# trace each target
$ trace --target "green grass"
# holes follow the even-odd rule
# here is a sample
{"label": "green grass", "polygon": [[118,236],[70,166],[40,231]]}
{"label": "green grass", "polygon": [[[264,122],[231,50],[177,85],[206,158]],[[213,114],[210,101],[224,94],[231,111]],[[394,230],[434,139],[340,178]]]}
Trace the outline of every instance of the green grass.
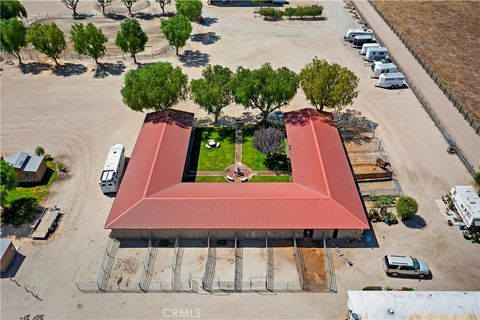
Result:
{"label": "green grass", "polygon": [[251,182],[291,182],[291,177],[287,175],[275,176],[261,176],[255,175],[248,181]]}
{"label": "green grass", "polygon": [[221,182],[227,182],[225,178],[222,176],[196,176],[195,178],[195,182],[207,182],[212,183],[212,182],[216,183]]}
{"label": "green grass", "polygon": [[[227,167],[234,163],[235,153],[235,129],[228,127],[218,127],[214,128],[195,128],[194,139],[189,166],[189,169],[195,171],[222,171]],[[206,145],[209,139],[213,139],[221,144],[219,148],[206,149]]]}

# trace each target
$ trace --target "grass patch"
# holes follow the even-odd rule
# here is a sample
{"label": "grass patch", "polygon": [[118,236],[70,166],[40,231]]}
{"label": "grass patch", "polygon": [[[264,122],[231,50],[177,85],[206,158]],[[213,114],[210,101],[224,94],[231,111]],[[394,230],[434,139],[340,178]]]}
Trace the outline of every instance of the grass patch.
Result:
{"label": "grass patch", "polygon": [[222,176],[196,176],[195,178],[195,182],[203,182],[216,183],[227,182],[225,178]]}
{"label": "grass patch", "polygon": [[291,177],[287,175],[273,176],[261,176],[255,175],[248,181],[251,182],[291,182]]}
{"label": "grass patch", "polygon": [[[194,137],[189,166],[189,170],[196,171],[223,171],[225,168],[234,163],[235,155],[235,129],[230,127],[218,127],[214,128],[195,128]],[[220,147],[209,149],[205,147],[209,139],[213,139],[217,142],[220,142]]]}
{"label": "grass patch", "polygon": [[253,139],[254,133],[258,126],[248,126],[243,129],[242,138],[243,136],[242,153],[242,162],[253,170],[258,171],[265,171],[269,170],[266,165],[267,156],[254,148],[253,143]]}

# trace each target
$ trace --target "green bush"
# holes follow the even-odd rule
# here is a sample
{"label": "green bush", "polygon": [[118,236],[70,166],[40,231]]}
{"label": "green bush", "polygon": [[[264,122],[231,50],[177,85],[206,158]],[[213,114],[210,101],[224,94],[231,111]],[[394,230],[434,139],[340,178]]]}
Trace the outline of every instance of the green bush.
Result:
{"label": "green bush", "polygon": [[477,187],[480,188],[480,171],[479,171],[475,173],[474,177],[474,181]]}
{"label": "green bush", "polygon": [[396,204],[396,208],[398,213],[402,219],[403,220],[405,220],[414,217],[418,210],[418,204],[414,198],[407,196],[403,196],[398,199],[398,200]]}
{"label": "green bush", "polygon": [[272,8],[262,8],[259,10],[259,14],[264,17],[268,19],[277,20],[281,18],[283,14],[283,11],[278,9]]}
{"label": "green bush", "polygon": [[11,224],[16,226],[32,221],[32,214],[35,209],[37,205],[37,199],[33,197],[29,196],[25,196],[14,200],[6,207],[2,216],[2,222],[7,224]]}
{"label": "green bush", "polygon": [[319,5],[312,5],[308,6],[299,6],[295,8],[291,7],[285,9],[284,15],[290,18],[296,16],[294,17],[299,17],[301,18],[309,16],[312,17],[320,16],[321,15],[323,11],[323,7]]}
{"label": "green bush", "polygon": [[43,156],[45,153],[45,151],[43,147],[39,146],[37,146],[35,150],[35,154],[38,156]]}

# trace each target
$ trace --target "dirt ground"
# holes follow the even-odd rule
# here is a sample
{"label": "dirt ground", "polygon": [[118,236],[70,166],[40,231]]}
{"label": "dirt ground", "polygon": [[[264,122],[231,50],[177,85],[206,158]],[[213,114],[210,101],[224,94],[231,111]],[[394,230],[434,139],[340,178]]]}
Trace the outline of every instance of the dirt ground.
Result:
{"label": "dirt ground", "polygon": [[480,122],[480,99],[478,95],[480,88],[480,74],[471,71],[479,67],[480,55],[480,39],[478,35],[478,18],[480,14],[480,9],[477,2],[473,1],[392,1],[374,0],[378,6],[398,31],[413,47],[419,56],[437,72],[441,78],[462,102],[469,112]]}
{"label": "dirt ground", "polygon": [[114,261],[111,275],[110,277],[109,286],[115,288],[120,285],[127,287],[133,286],[139,283],[142,266],[147,250],[146,248],[119,248]]}
{"label": "dirt ground", "polygon": [[325,261],[324,248],[301,248],[304,260],[305,266],[305,276],[306,280],[309,284],[309,289],[313,291],[322,291],[328,289],[328,281],[326,273]]}
{"label": "dirt ground", "polygon": [[[123,104],[119,93],[124,78],[120,75],[111,75],[99,80],[90,70],[78,75],[57,75],[51,72],[24,74],[15,66],[3,64],[1,78],[1,155],[9,155],[22,150],[33,150],[39,144],[54,156],[64,155],[66,164],[71,169],[70,178],[55,186],[50,205],[57,204],[65,214],[54,237],[47,241],[32,241],[12,233],[7,234],[25,258],[14,278],[38,295],[42,302],[8,279],[1,279],[1,319],[17,319],[22,316],[43,314],[48,319],[160,318],[159,308],[200,309],[202,318],[273,319],[337,319],[346,315],[347,290],[357,290],[370,285],[397,287],[410,286],[418,290],[480,290],[480,284],[480,248],[465,241],[458,229],[448,227],[439,213],[434,200],[451,188],[451,184],[468,184],[472,180],[457,157],[446,153],[446,143],[410,90],[382,90],[375,88],[368,67],[364,66],[357,52],[341,40],[346,29],[357,27],[341,1],[322,1],[327,19],[322,21],[283,21],[270,23],[253,17],[252,8],[206,7],[203,16],[217,19],[209,26],[194,26],[194,34],[213,32],[217,37],[215,43],[190,41],[182,51],[199,52],[187,59],[170,55],[163,59],[182,67],[191,79],[199,77],[204,63],[215,63],[235,68],[240,65],[256,67],[266,62],[298,71],[315,56],[337,62],[354,71],[360,79],[358,97],[351,108],[361,111],[363,115],[379,124],[376,134],[381,136],[404,192],[416,198],[420,205],[419,216],[425,222],[415,226],[400,224],[391,227],[378,223],[374,225],[375,237],[365,248],[341,249],[353,262],[352,268],[335,257],[337,294],[317,294],[313,293],[266,295],[247,293],[217,296],[173,294],[84,294],[78,291],[75,282],[95,279],[108,235],[103,226],[114,199],[103,195],[98,185],[98,177],[110,146],[116,143],[125,144],[127,157],[131,153],[145,114],[130,111]],[[382,272],[380,260],[386,254],[406,254],[425,259],[433,271],[433,280],[390,279]],[[29,12],[68,12],[59,1],[24,1]],[[207,115],[188,100],[179,104],[178,109],[194,112],[202,120]],[[286,110],[308,106],[300,92]],[[224,110],[228,116],[241,116],[243,109],[235,105]],[[80,0],[81,10],[87,11],[91,3]],[[462,271],[458,272],[458,261],[462,261]],[[265,269],[264,259],[258,266]],[[127,69],[134,67],[127,61]]]}
{"label": "dirt ground", "polygon": [[281,283],[288,282],[295,283],[299,282],[299,277],[298,272],[296,267],[295,252],[293,247],[273,247],[274,259],[274,283]]}

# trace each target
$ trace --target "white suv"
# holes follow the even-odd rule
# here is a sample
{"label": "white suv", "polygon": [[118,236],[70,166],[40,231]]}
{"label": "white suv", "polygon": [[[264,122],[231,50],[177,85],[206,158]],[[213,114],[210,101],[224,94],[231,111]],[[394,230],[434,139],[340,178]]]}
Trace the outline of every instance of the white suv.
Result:
{"label": "white suv", "polygon": [[430,274],[430,270],[428,264],[424,261],[416,259],[410,256],[387,255],[382,259],[384,271],[389,275],[396,277],[400,275],[413,275],[423,279]]}

